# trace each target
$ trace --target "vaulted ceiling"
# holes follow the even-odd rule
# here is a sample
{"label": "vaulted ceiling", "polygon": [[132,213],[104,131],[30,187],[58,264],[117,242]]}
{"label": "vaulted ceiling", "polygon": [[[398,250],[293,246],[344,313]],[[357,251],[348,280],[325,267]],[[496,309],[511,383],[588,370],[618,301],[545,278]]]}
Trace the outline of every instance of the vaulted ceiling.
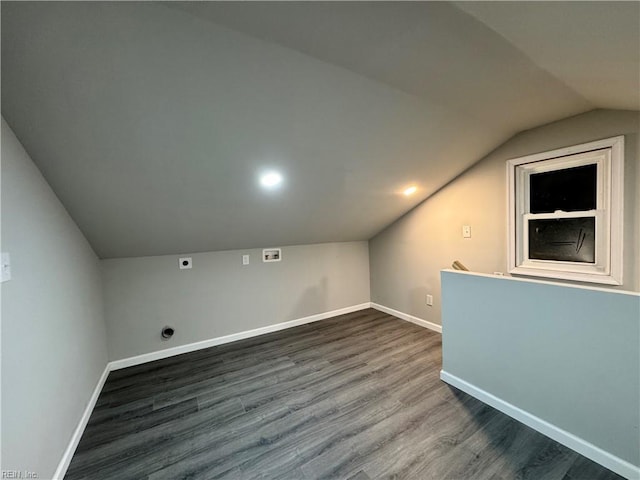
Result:
{"label": "vaulted ceiling", "polygon": [[[2,1],[2,114],[101,258],[108,258],[368,239],[517,132],[595,108],[640,109],[640,2],[10,2]],[[277,168],[285,178],[281,189],[265,192],[257,183],[260,172]],[[419,189],[407,198],[401,192],[413,184]]]}

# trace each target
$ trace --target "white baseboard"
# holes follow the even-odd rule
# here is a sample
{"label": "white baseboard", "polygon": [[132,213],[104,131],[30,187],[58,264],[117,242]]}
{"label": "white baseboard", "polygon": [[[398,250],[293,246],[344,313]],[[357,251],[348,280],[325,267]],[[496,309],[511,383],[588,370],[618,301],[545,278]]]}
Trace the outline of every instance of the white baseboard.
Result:
{"label": "white baseboard", "polygon": [[103,372],[96,385],[87,405],[66,449],[61,460],[58,465],[53,477],[54,480],[62,480],[66,473],[76,449],[87,425],[96,403],[110,371],[110,365],[107,364]]}
{"label": "white baseboard", "polygon": [[389,314],[397,317],[404,320],[418,325],[436,332],[442,333],[442,326],[419,318],[399,311],[393,309],[388,307],[371,302],[371,307],[375,309]]}
{"label": "white baseboard", "polygon": [[477,387],[454,375],[442,370],[439,377],[445,382],[463,391],[541,433],[628,479],[633,480],[640,479],[640,468],[590,443],[585,440],[507,402],[482,389]]}
{"label": "white baseboard", "polygon": [[278,331],[361,310],[371,308],[370,302],[360,304],[335,310],[255,329],[202,341],[110,362],[106,366],[93,392],[91,397],[54,474],[53,480],[63,480],[76,449],[87,425],[94,407],[105,383],[110,371],[116,370],[152,361],[202,349],[264,334]]}
{"label": "white baseboard", "polygon": [[372,307],[370,303],[366,302],[361,304],[313,315],[289,321],[228,335],[166,349],[110,362],[111,370],[116,370],[153,361],[214,346],[228,343],[282,330],[357,311]]}

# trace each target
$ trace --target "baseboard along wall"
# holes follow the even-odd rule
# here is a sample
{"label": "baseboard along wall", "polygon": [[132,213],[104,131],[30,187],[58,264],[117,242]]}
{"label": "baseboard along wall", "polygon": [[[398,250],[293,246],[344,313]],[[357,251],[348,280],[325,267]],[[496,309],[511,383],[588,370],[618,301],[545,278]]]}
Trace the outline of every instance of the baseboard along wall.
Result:
{"label": "baseboard along wall", "polygon": [[457,388],[541,433],[622,476],[630,480],[640,480],[640,468],[574,435],[510,403],[505,401],[478,387],[442,370],[440,376],[443,381]]}
{"label": "baseboard along wall", "polygon": [[[116,370],[194,351],[286,329],[365,309],[372,308],[442,334],[442,326],[373,302],[367,302],[361,304],[246,331],[136,356],[109,362],[97,383],[89,401],[54,475],[55,480],[62,480],[68,468],[110,371]],[[640,479],[640,468],[633,465],[515,406],[444,371],[441,371],[441,380],[469,394],[515,419],[623,476],[632,480]]]}
{"label": "baseboard along wall", "polygon": [[371,307],[382,312],[389,314],[401,319],[415,324],[439,333],[442,333],[442,326],[419,318],[414,316],[379,304],[371,302]]}
{"label": "baseboard along wall", "polygon": [[75,452],[88,423],[99,396],[111,370],[109,362],[107,363],[86,406],[82,416],[76,428],[73,433],[69,443],[55,472],[53,478],[55,480],[63,480]]}
{"label": "baseboard along wall", "polygon": [[81,418],[62,457],[54,474],[54,480],[63,480],[76,449],[84,432],[99,396],[110,372],[116,370],[203,349],[282,330],[366,309],[372,307],[370,301],[360,304],[275,324],[246,331],[153,352],[123,359],[108,362],[88,402]]}
{"label": "baseboard along wall", "polygon": [[342,315],[370,308],[370,302],[360,304],[356,305],[296,319],[241,332],[192,343],[126,358],[110,362],[111,370],[116,370],[178,355],[232,342],[282,330],[322,320],[336,316]]}

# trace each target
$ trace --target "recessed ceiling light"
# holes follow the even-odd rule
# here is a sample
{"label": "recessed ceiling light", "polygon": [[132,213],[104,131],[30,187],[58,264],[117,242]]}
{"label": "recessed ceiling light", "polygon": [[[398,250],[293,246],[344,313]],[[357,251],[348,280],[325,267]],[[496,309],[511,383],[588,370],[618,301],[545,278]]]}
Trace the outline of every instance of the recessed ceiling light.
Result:
{"label": "recessed ceiling light", "polygon": [[274,171],[270,171],[263,174],[260,178],[260,183],[264,188],[271,189],[277,188],[281,184],[283,180],[282,175],[278,172]]}
{"label": "recessed ceiling light", "polygon": [[403,192],[405,196],[409,196],[416,192],[417,191],[417,187],[416,186],[412,186],[404,190],[404,192]]}

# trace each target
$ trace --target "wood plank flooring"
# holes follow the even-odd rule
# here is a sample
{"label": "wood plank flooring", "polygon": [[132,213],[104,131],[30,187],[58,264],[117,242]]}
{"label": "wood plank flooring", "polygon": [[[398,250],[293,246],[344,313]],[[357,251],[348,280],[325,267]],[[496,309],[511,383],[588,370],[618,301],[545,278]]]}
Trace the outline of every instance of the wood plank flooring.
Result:
{"label": "wood plank flooring", "polygon": [[439,380],[441,361],[440,335],[374,310],[366,310],[283,331],[112,372],[109,376],[65,478],[69,480],[98,479],[296,479],[466,479],[607,480],[621,477]]}

